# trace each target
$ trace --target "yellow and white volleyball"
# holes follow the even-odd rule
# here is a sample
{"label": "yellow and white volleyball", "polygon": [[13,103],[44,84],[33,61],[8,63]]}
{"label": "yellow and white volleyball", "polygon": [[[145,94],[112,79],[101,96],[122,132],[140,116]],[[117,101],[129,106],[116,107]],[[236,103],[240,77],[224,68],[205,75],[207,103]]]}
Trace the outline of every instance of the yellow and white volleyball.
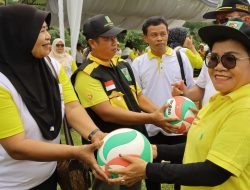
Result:
{"label": "yellow and white volleyball", "polygon": [[141,158],[147,162],[152,162],[153,158],[151,146],[147,138],[141,133],[133,129],[125,128],[123,128],[115,130],[103,138],[104,142],[102,146],[98,149],[97,156],[97,161],[99,165],[101,167],[108,177],[115,178],[119,176],[108,172],[109,169],[115,169],[119,168],[126,167],[130,164],[128,162],[118,155],[120,155],[120,154],[124,155],[128,155]]}
{"label": "yellow and white volleyball", "polygon": [[197,109],[197,108],[194,102],[188,98],[183,96],[176,96],[167,100],[167,104],[169,104],[168,108],[166,109],[164,114],[166,118],[178,118],[178,120],[170,122],[172,124],[178,126],[178,130],[177,133],[186,133],[189,129],[195,117],[195,115],[189,108],[191,107],[195,109]]}

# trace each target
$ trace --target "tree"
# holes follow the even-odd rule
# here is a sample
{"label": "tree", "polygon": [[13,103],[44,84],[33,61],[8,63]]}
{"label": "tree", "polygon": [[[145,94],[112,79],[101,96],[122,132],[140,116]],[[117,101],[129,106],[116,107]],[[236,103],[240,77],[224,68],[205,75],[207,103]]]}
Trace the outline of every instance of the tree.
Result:
{"label": "tree", "polygon": [[182,26],[188,28],[189,28],[190,32],[189,32],[192,37],[193,41],[194,44],[196,48],[198,48],[200,43],[202,42],[198,34],[198,30],[201,28],[205,26],[211,25],[211,23],[209,22],[187,22]]}
{"label": "tree", "polygon": [[0,6],[5,5],[5,0],[0,0]]}
{"label": "tree", "polygon": [[130,30],[130,32],[129,30],[125,36],[124,43],[127,41],[129,41],[133,42],[134,46],[141,51],[145,49],[147,46],[147,45],[144,41],[143,37],[143,33],[141,31],[137,30]]}

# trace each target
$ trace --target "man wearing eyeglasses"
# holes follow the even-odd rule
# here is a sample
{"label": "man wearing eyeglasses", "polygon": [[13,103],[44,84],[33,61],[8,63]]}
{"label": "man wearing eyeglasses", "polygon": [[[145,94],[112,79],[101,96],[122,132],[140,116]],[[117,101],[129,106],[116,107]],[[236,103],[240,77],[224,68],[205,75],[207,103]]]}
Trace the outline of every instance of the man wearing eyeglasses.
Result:
{"label": "man wearing eyeglasses", "polygon": [[235,18],[239,18],[246,23],[250,23],[249,8],[249,4],[248,0],[220,0],[217,7],[215,11],[208,12],[203,15],[203,18],[208,19],[215,19],[214,23],[217,24],[222,24],[226,22],[230,19]]}
{"label": "man wearing eyeglasses", "polygon": [[[223,0],[219,1],[218,5],[215,11],[208,12],[203,15],[203,18],[208,19],[215,19],[214,23],[218,24],[222,24],[233,18],[238,18],[245,22],[246,23],[250,24],[250,5],[248,1],[249,0]],[[214,87],[208,74],[208,70],[206,65],[204,63],[203,66],[199,76],[197,79],[196,83],[197,84],[192,87],[188,89],[186,87],[183,82],[180,82],[172,84],[174,86],[173,89],[173,93],[172,91],[173,96],[182,94],[187,97],[193,100],[194,101],[201,101],[202,106],[208,102],[210,98],[216,91]]]}

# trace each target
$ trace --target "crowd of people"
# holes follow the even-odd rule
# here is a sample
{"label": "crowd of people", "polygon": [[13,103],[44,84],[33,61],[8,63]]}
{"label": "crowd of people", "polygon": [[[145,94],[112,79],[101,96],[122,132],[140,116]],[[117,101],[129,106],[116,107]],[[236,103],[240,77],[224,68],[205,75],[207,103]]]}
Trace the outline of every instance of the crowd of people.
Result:
{"label": "crowd of people", "polygon": [[[52,40],[49,31],[51,17],[50,13],[22,4],[0,7],[0,33],[0,190],[56,190],[57,186],[56,166],[58,161],[68,159],[77,159],[86,162],[93,172],[92,190],[141,190],[144,178],[147,190],[161,190],[161,183],[174,184],[174,190],[204,189],[219,190],[248,190],[250,186],[250,131],[247,126],[250,121],[250,6],[248,0],[222,0],[216,10],[204,14],[204,19],[214,19],[213,24],[200,28],[198,33],[203,42],[197,51],[186,28],[181,27],[169,29],[166,20],[159,16],[150,17],[143,22],[142,29],[144,39],[148,46],[144,53],[140,55],[131,41],[127,41],[123,53],[116,36],[127,31],[116,26],[107,15],[101,14],[89,18],[83,25],[83,32],[88,46],[85,50],[81,44],[77,44],[77,52],[76,61],[66,50],[64,40],[59,38]],[[108,172],[119,174],[119,178],[109,179],[96,162],[95,152],[102,144],[103,139],[107,133],[120,128],[131,128],[139,131],[147,137],[152,145],[154,163],[148,163],[139,158],[131,157],[125,154],[119,155],[131,164],[121,169],[113,169]],[[178,95],[185,96],[196,102],[201,102],[200,110],[192,110],[196,116],[188,134],[177,134],[177,127],[170,123],[177,118],[166,118],[164,114],[166,107],[165,100]],[[60,144],[60,131],[64,117],[68,120],[71,127],[81,135],[83,145],[72,146]],[[193,68],[201,69],[198,79],[194,80]]]}

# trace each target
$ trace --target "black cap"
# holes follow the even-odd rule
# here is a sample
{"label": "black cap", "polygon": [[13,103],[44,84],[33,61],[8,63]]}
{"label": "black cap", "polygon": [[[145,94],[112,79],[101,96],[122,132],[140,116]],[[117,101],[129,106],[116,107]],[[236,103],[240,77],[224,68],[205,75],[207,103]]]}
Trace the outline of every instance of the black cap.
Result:
{"label": "black cap", "polygon": [[216,17],[217,13],[224,12],[231,12],[235,11],[248,13],[249,15],[250,7],[248,0],[220,0],[217,7],[215,11],[208,12],[203,15],[203,18],[208,19],[216,19]]}
{"label": "black cap", "polygon": [[199,35],[204,42],[211,48],[212,44],[217,41],[218,41],[222,38],[224,38],[233,39],[238,41],[242,44],[249,49],[250,49],[250,25],[245,23],[241,20],[237,18],[233,19],[231,19],[226,23],[223,25],[215,25],[207,26],[202,28],[198,31]]}
{"label": "black cap", "polygon": [[118,27],[115,27],[113,23],[109,17],[102,14],[98,15],[97,15],[88,19],[86,23],[84,24],[83,29],[83,33],[87,39],[93,38],[92,39],[99,37],[99,36],[104,37],[108,37],[117,36],[119,33],[127,31],[123,29]]}

